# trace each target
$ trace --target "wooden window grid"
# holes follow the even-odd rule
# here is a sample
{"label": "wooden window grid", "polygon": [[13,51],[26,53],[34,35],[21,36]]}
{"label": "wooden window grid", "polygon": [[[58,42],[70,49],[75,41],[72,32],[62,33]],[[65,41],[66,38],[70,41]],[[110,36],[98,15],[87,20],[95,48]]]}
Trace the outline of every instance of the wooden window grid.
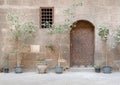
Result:
{"label": "wooden window grid", "polygon": [[52,25],[54,21],[54,7],[41,7],[40,10],[40,22],[41,28],[50,28]]}

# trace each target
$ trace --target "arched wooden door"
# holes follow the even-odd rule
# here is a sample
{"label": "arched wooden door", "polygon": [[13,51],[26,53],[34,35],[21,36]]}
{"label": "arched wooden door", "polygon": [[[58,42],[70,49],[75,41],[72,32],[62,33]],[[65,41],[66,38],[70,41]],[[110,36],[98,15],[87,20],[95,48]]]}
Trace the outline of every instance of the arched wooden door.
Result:
{"label": "arched wooden door", "polygon": [[71,37],[70,41],[71,45],[70,46],[70,52],[71,50],[70,55],[70,65],[73,66],[81,66],[85,65],[83,66],[93,65],[94,63],[94,27],[90,22],[82,20],[78,21],[72,29],[70,35],[70,39]]}

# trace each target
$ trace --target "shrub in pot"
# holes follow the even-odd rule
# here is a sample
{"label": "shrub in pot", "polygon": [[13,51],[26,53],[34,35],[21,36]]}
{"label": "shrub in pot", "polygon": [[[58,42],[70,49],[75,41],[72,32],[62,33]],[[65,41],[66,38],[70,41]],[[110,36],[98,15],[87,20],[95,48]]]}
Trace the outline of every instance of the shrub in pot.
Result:
{"label": "shrub in pot", "polygon": [[4,60],[3,72],[5,73],[9,73],[9,66],[8,59],[9,61],[8,57],[9,59],[9,54],[8,53],[4,53],[4,58],[3,62]]}
{"label": "shrub in pot", "polygon": [[[113,34],[114,39],[113,48],[117,50],[119,53],[120,49],[120,25],[119,28],[116,28],[118,29],[114,31]],[[120,59],[116,59],[118,60],[115,60],[116,65],[119,71],[120,71]]]}
{"label": "shrub in pot", "polygon": [[63,73],[63,67],[61,66],[57,66],[55,67],[55,71],[58,75],[59,74]]}
{"label": "shrub in pot", "polygon": [[99,26],[99,33],[98,34],[101,38],[105,45],[105,59],[106,63],[105,67],[104,65],[102,69],[103,73],[111,73],[112,71],[112,67],[110,66],[108,66],[108,57],[107,53],[108,49],[107,47],[107,43],[109,32],[109,28],[107,26],[103,25]]}
{"label": "shrub in pot", "polygon": [[[62,73],[63,73],[63,68],[60,64],[62,61],[61,57],[60,59],[61,55],[60,57],[60,51],[59,54],[59,58],[57,60],[57,66],[55,68],[55,72],[59,74]],[[54,46],[50,44],[51,45],[47,45],[46,48],[48,48],[52,51],[50,52],[55,52],[55,47]],[[60,50],[61,50],[61,49],[60,48]]]}
{"label": "shrub in pot", "polygon": [[112,67],[110,66],[103,66],[102,70],[104,74],[105,73],[112,73]]}
{"label": "shrub in pot", "polygon": [[62,65],[61,67],[61,63],[65,63],[66,62],[65,59],[64,59],[59,56],[58,60],[57,64],[58,63],[56,67],[55,68],[55,72],[59,74],[63,73],[64,69]]}
{"label": "shrub in pot", "polygon": [[49,21],[47,21],[42,25],[48,27],[49,28],[53,28],[48,31],[50,31],[49,34],[57,34],[57,39],[58,37],[57,41],[58,39],[59,53],[57,60],[58,58],[57,62],[58,61],[57,65],[58,64],[55,68],[55,72],[58,73],[62,73],[63,72],[63,68],[60,64],[60,63],[65,61],[64,60],[62,57],[62,49],[61,49],[63,41],[62,43],[62,36],[60,35],[62,35],[66,32],[70,32],[71,28],[77,25],[73,24],[76,17],[75,18],[76,13],[75,15],[75,10],[74,9],[80,6],[82,6],[82,2],[81,1],[79,2],[76,3],[76,2],[71,5],[70,8],[67,9],[63,11],[64,15],[65,15],[65,19],[63,23],[62,21],[62,23],[58,25],[59,24],[53,24],[51,25]]}
{"label": "shrub in pot", "polygon": [[48,68],[47,63],[47,62],[48,61],[42,60],[37,64],[37,69],[39,74],[40,72],[42,74],[47,72],[47,66]]}
{"label": "shrub in pot", "polygon": [[8,67],[4,67],[3,70],[4,73],[9,73],[9,68]]}
{"label": "shrub in pot", "polygon": [[101,67],[99,66],[95,66],[94,69],[95,67],[95,72],[98,73],[102,72],[101,71]]}
{"label": "shrub in pot", "polygon": [[10,31],[11,35],[10,37],[12,41],[13,43],[14,41],[14,47],[12,52],[11,53],[12,55],[13,53],[15,57],[16,55],[16,61],[17,61],[15,69],[15,73],[22,73],[22,68],[21,64],[22,60],[21,54],[23,53],[23,49],[27,46],[29,45],[29,40],[30,42],[32,38],[33,39],[34,36],[37,31],[37,26],[32,22],[27,22],[23,23],[23,24],[19,22],[19,17],[17,15],[13,14],[9,14],[8,16],[8,20],[10,23],[11,27]]}

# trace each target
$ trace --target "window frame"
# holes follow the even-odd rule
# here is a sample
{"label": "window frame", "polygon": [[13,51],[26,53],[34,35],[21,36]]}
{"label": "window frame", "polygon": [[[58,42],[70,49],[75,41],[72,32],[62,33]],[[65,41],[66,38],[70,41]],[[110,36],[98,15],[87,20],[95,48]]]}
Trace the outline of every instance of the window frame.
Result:
{"label": "window frame", "polygon": [[40,16],[39,14],[40,18],[40,28],[43,29],[48,29],[46,28],[42,28],[42,9],[52,9],[52,25],[54,22],[54,7],[40,7]]}

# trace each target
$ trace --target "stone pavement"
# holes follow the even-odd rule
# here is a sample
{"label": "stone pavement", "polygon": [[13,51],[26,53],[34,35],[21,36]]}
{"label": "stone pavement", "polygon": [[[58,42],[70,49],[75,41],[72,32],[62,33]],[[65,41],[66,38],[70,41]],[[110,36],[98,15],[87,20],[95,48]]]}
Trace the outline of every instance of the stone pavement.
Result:
{"label": "stone pavement", "polygon": [[38,74],[34,72],[27,72],[25,73],[20,74],[10,73],[0,73],[0,85],[120,85],[120,72],[116,72],[109,74],[100,73],[88,72],[65,72],[62,74],[56,74],[52,72],[51,73],[43,74]]}

